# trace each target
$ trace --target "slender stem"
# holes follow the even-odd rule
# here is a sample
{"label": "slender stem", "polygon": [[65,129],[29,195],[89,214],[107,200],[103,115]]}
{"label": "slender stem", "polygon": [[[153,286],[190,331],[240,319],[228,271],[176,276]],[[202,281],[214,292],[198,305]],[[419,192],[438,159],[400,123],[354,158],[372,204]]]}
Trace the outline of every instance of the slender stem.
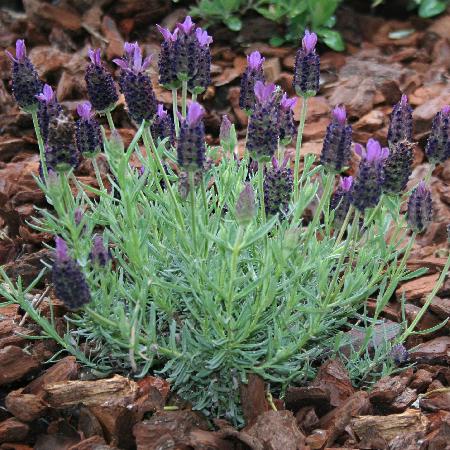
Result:
{"label": "slender stem", "polygon": [[42,171],[45,183],[47,182],[48,174],[48,170],[45,157],[45,148],[42,136],[40,129],[37,113],[37,111],[33,111],[32,116],[33,124],[38,143]]}
{"label": "slender stem", "polygon": [[334,246],[338,246],[342,240],[344,233],[347,228],[350,219],[352,214],[354,213],[354,207],[355,206],[351,205],[350,206],[347,213],[343,223],[341,227]]}
{"label": "slender stem", "polygon": [[425,313],[439,290],[442,286],[445,280],[447,274],[450,267],[450,254],[445,265],[432,291],[428,296],[424,304],[410,325],[398,340],[398,342],[403,342],[413,331],[422,318]]}
{"label": "slender stem", "polygon": [[188,171],[189,181],[189,193],[190,197],[191,217],[192,234],[193,240],[194,250],[197,251],[197,237],[196,222],[195,199],[195,171]]}
{"label": "slender stem", "polygon": [[428,171],[425,178],[425,183],[429,184],[428,183],[430,182],[432,174],[436,166],[436,164],[435,163],[431,163]]}
{"label": "slender stem", "polygon": [[91,159],[92,163],[96,177],[98,183],[101,190],[103,190],[105,189],[101,175],[97,162],[97,158],[96,156],[92,158]]}
{"label": "slender stem", "polygon": [[177,93],[177,89],[172,89],[172,96],[173,116],[176,134],[177,138],[178,137],[180,128],[178,116],[178,106]]}
{"label": "slender stem", "polygon": [[183,81],[182,84],[182,115],[185,119],[187,112],[187,81]]}
{"label": "slender stem", "polygon": [[264,175],[265,163],[261,162],[259,163],[258,172],[259,191],[261,210],[261,214],[263,223],[267,222],[266,221],[265,201],[264,198]]}
{"label": "slender stem", "polygon": [[294,202],[297,202],[299,194],[299,173],[300,157],[300,153],[302,142],[303,133],[307,114],[308,104],[308,97],[302,97],[302,104],[301,109],[300,120],[298,128],[296,144],[295,160],[294,171]]}
{"label": "slender stem", "polygon": [[197,100],[197,93],[192,93],[191,100],[192,98],[192,102],[196,102]]}
{"label": "slender stem", "polygon": [[238,259],[241,248],[242,239],[244,231],[244,227],[239,226],[232,252],[230,270],[229,277],[228,290],[226,302],[226,309],[228,316],[228,324],[231,325],[231,316],[233,312],[233,289],[235,278],[236,278],[237,264]]}
{"label": "slender stem", "polygon": [[333,188],[335,178],[333,174],[329,173],[327,176],[326,184],[325,185],[322,196],[319,202],[319,204],[315,213],[312,221],[309,225],[308,238],[310,235],[315,229],[320,219],[324,206],[328,200],[330,196],[331,192]]}
{"label": "slender stem", "polygon": [[106,115],[109,126],[111,131],[114,131],[116,129],[115,127],[111,113],[111,111],[106,111]]}

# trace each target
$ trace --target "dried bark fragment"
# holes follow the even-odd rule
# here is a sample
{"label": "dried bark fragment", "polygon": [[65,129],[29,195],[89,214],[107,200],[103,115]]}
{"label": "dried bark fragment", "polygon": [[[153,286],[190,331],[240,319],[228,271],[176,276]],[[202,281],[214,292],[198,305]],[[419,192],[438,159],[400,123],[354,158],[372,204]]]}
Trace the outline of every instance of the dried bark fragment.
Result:
{"label": "dried bark fragment", "polygon": [[296,416],[297,423],[303,433],[308,434],[317,426],[319,422],[319,418],[318,418],[314,407],[310,406],[307,406],[302,408],[297,411]]}
{"label": "dried bark fragment", "polygon": [[0,444],[6,442],[16,442],[21,441],[26,438],[29,431],[29,425],[25,424],[14,418],[10,418],[0,422]]}
{"label": "dried bark fragment", "polygon": [[0,372],[0,386],[20,379],[27,374],[36,369],[40,366],[40,362],[34,357],[25,352],[22,348],[15,346],[8,346],[0,350],[0,366],[2,369]]}
{"label": "dried bark fragment", "polygon": [[417,362],[422,362],[434,364],[444,364],[449,365],[450,361],[450,336],[442,336],[431,340],[418,345],[414,351],[410,353],[411,360]]}
{"label": "dried bark fragment", "polygon": [[369,396],[371,403],[376,404],[388,405],[396,398],[401,395],[413,377],[413,369],[408,369],[408,370],[397,376],[392,377],[388,376],[381,378],[374,386]]}
{"label": "dried bark fragment", "polygon": [[18,419],[24,422],[30,422],[39,418],[46,412],[48,405],[40,398],[32,394],[23,394],[23,388],[9,393],[5,399],[5,405],[9,412],[15,416]]}
{"label": "dried bark fragment", "polygon": [[425,394],[425,396],[420,399],[419,404],[420,408],[425,410],[432,411],[438,411],[443,410],[450,411],[450,388],[441,388],[429,392]]}
{"label": "dried bark fragment", "polygon": [[108,446],[103,438],[99,436],[93,436],[91,437],[83,440],[67,448],[69,449],[66,450],[100,450],[101,447],[104,450],[112,448]]}
{"label": "dried bark fragment", "polygon": [[420,393],[426,390],[433,380],[432,373],[431,373],[427,370],[420,368],[422,369],[418,369],[413,378],[409,386],[410,388],[415,389]]}
{"label": "dried bark fragment", "polygon": [[241,399],[241,403],[245,420],[247,425],[253,424],[257,417],[268,410],[268,405],[266,399],[265,384],[262,378],[255,374],[248,374],[248,384],[241,384],[240,389]]}

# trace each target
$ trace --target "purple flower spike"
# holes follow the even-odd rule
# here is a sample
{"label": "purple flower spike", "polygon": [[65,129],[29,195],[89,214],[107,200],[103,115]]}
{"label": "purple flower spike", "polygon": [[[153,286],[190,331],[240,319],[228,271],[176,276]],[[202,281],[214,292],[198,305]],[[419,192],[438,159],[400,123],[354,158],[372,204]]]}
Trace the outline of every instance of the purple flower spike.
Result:
{"label": "purple flower spike", "polygon": [[95,118],[92,112],[92,105],[88,102],[83,102],[77,106],[77,111],[80,117],[80,118],[76,123],[76,140],[78,151],[85,156],[91,158],[96,156],[101,150],[103,143],[103,138],[100,126],[98,122]]}
{"label": "purple flower spike", "polygon": [[62,238],[56,237],[56,245],[55,260],[52,269],[52,279],[57,297],[64,303],[66,307],[72,310],[78,309],[91,301],[91,294],[84,275],[79,264],[69,256],[66,242]]}
{"label": "purple flower spike", "polygon": [[414,145],[406,141],[402,141],[392,147],[390,152],[384,164],[384,173],[385,177],[383,187],[383,192],[393,195],[398,195],[405,189],[410,176],[412,172],[413,156],[413,149]]}
{"label": "purple flower spike", "polygon": [[333,211],[334,209],[334,224],[338,229],[343,223],[350,207],[350,194],[353,183],[353,176],[341,178],[338,187],[334,193],[331,199],[330,206]]}
{"label": "purple flower spike", "polygon": [[255,88],[256,81],[265,82],[265,78],[263,70],[263,66],[264,58],[262,58],[259,52],[256,51],[247,56],[247,67],[242,77],[239,104],[241,109],[245,110],[249,114],[254,110],[256,101]]}
{"label": "purple flower spike", "polygon": [[351,156],[352,130],[352,126],[346,123],[346,115],[345,108],[337,106],[332,110],[332,120],[327,128],[320,159],[322,164],[330,170],[337,172],[340,172],[343,168],[349,164]]}
{"label": "purple flower spike", "polygon": [[167,138],[170,145],[175,146],[175,130],[173,121],[171,116],[167,112],[162,104],[159,104],[155,118],[151,126],[151,132],[153,137],[160,140]]}
{"label": "purple flower spike", "polygon": [[297,102],[297,98],[288,98],[286,93],[284,93],[281,99],[280,106],[278,113],[278,118],[279,136],[280,142],[284,145],[289,144],[292,140],[295,134],[295,130],[294,115],[293,110]]}
{"label": "purple flower spike", "polygon": [[178,29],[186,35],[190,34],[195,27],[195,23],[192,20],[190,16],[187,16],[184,21],[183,23],[177,23],[177,29]]}
{"label": "purple flower spike", "polygon": [[64,172],[79,166],[80,155],[76,145],[75,136],[75,125],[62,111],[58,116],[50,119],[48,130],[48,136],[45,151],[45,155],[47,167],[57,172]]}
{"label": "purple flower spike", "polygon": [[274,215],[278,213],[282,214],[287,212],[293,188],[293,179],[292,170],[286,167],[287,160],[280,165],[278,161],[274,158],[272,161],[272,168],[267,170],[264,179],[264,183],[263,187],[264,191],[264,196],[265,210],[267,215]]}
{"label": "purple flower spike", "polygon": [[52,119],[57,117],[62,111],[62,107],[57,101],[55,93],[49,84],[45,84],[42,92],[37,97],[39,101],[38,110],[38,121],[44,143],[46,143],[48,138],[48,134],[49,124]]}
{"label": "purple flower spike", "polygon": [[315,96],[319,89],[320,69],[320,59],[315,50],[315,46],[317,42],[317,37],[315,33],[310,33],[307,29],[302,40],[302,45],[297,52],[295,61],[293,85],[297,95],[304,97]]}
{"label": "purple flower spike", "polygon": [[94,238],[94,240],[91,251],[89,255],[89,259],[93,265],[97,265],[103,267],[105,267],[111,259],[111,255],[108,248],[105,247],[102,236],[96,235]]}
{"label": "purple flower spike", "polygon": [[122,58],[113,60],[121,69],[119,84],[121,91],[124,95],[130,117],[138,124],[145,120],[151,121],[156,113],[157,109],[157,102],[150,77],[145,72],[150,64],[151,58],[149,55],[143,62],[141,49],[137,43],[126,43],[124,46],[124,55]]}
{"label": "purple flower spike", "polygon": [[179,137],[177,145],[177,151],[178,163],[185,171],[202,171],[205,158],[205,134],[204,125],[202,119],[204,115],[204,110],[202,106],[196,102],[192,102],[188,111],[187,118],[181,120]]}
{"label": "purple flower spike", "polygon": [[436,164],[438,163],[442,163],[450,157],[450,106],[444,106],[441,111],[437,113],[433,120],[431,132],[426,145],[425,152],[429,161]]}
{"label": "purple flower spike", "polygon": [[315,47],[317,43],[317,35],[313,32],[309,32],[309,30],[305,30],[305,32],[304,36],[302,40],[302,47],[306,53],[307,54],[309,54],[315,52]]}
{"label": "purple flower spike", "polygon": [[388,142],[390,146],[397,144],[400,142],[405,141],[412,142],[413,138],[413,128],[412,107],[408,104],[408,99],[406,95],[402,95],[401,100],[395,105],[391,114],[391,119],[388,131]]}
{"label": "purple flower spike", "polygon": [[34,66],[26,55],[26,49],[24,40],[16,40],[16,58],[10,52],[6,51],[8,57],[12,63],[12,89],[14,97],[20,108],[29,113],[35,112],[38,107],[39,101],[37,97],[41,92],[42,88],[42,82],[41,82]]}
{"label": "purple flower spike", "polygon": [[197,28],[195,33],[197,41],[195,44],[196,64],[194,68],[195,73],[193,73],[188,82],[188,88],[192,93],[199,94],[205,91],[211,82],[210,67],[211,69],[211,52],[209,46],[212,42],[212,37],[208,35],[208,33],[200,28]]}
{"label": "purple flower spike", "polygon": [[112,110],[118,100],[118,94],[112,76],[103,64],[100,55],[100,49],[90,49],[88,53],[91,63],[86,67],[85,78],[89,100],[96,111],[103,112]]}
{"label": "purple flower spike", "polygon": [[421,232],[425,231],[428,226],[432,221],[433,211],[431,191],[424,181],[421,181],[417,187],[412,192],[408,202],[407,215],[407,221],[409,226],[412,230],[420,233]]}
{"label": "purple flower spike", "polygon": [[384,162],[390,151],[386,148],[382,148],[378,141],[370,138],[365,149],[357,143],[354,151],[362,157],[356,177],[352,185],[350,193],[350,201],[358,210],[363,211],[367,208],[375,207],[380,199],[385,176],[384,171]]}

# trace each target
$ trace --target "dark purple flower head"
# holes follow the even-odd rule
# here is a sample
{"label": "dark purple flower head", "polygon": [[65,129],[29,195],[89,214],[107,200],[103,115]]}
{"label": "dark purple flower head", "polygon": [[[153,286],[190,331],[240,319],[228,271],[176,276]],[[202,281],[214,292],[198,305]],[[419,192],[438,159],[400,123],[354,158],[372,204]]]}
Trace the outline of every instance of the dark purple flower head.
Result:
{"label": "dark purple flower head", "polygon": [[293,179],[292,170],[287,167],[288,158],[284,159],[281,165],[279,163],[277,159],[273,157],[272,160],[272,168],[268,169],[264,178],[264,196],[265,210],[267,215],[273,215],[279,213],[286,213],[287,211],[293,188]]}
{"label": "dark purple flower head", "polygon": [[280,107],[278,113],[278,117],[279,137],[280,141],[283,145],[287,145],[292,140],[295,133],[294,113],[293,110],[297,102],[297,98],[288,98],[286,93],[284,93],[281,99],[280,103]]}
{"label": "dark purple flower head", "polygon": [[398,195],[405,189],[409,178],[412,172],[413,156],[413,150],[414,144],[407,141],[402,141],[392,146],[388,156],[385,161],[384,168],[384,173],[385,177],[382,191],[388,194]]}
{"label": "dark purple flower head", "polygon": [[305,30],[305,33],[303,38],[302,39],[302,47],[305,53],[307,54],[314,53],[317,42],[317,35],[313,32],[309,32],[309,30]]}
{"label": "dark purple flower head", "polygon": [[96,111],[101,112],[112,110],[118,100],[118,96],[115,84],[111,75],[102,62],[100,55],[100,49],[92,50],[91,48],[88,53],[91,63],[86,67],[85,78],[89,100]]}
{"label": "dark purple flower head", "polygon": [[176,42],[178,38],[178,28],[171,34],[169,30],[157,25],[157,27],[164,39],[161,45],[161,49],[158,62],[159,72],[159,83],[169,89],[178,88],[181,83],[177,76],[177,58],[176,49],[177,47]]}
{"label": "dark purple flower head", "polygon": [[168,137],[169,144],[173,146],[175,145],[175,130],[173,121],[171,115],[169,115],[162,104],[158,104],[157,113],[151,127],[152,136],[156,139],[162,140]]}
{"label": "dark purple flower head", "polygon": [[384,162],[390,151],[386,148],[382,148],[379,142],[370,138],[365,149],[359,144],[355,144],[355,152],[362,158],[359,167],[358,172],[352,186],[350,193],[350,201],[358,210],[363,211],[367,208],[375,207],[380,199],[382,191],[382,187],[384,180]]}
{"label": "dark purple flower head", "polygon": [[240,108],[250,113],[255,107],[256,100],[255,91],[255,85],[257,81],[264,82],[265,78],[263,70],[263,66],[264,58],[262,58],[259,52],[256,51],[247,56],[248,65],[242,77],[241,82],[240,98],[239,102]]}
{"label": "dark purple flower head", "polygon": [[87,304],[91,301],[91,294],[84,275],[79,264],[69,256],[67,245],[62,238],[56,237],[56,246],[55,259],[52,270],[52,279],[57,297],[64,303],[66,307],[72,310],[78,309]]}
{"label": "dark purple flower head", "polygon": [[104,268],[111,259],[111,255],[108,248],[105,247],[102,236],[96,235],[94,238],[94,240],[91,251],[89,255],[89,258],[92,264],[100,266]]}
{"label": "dark purple flower head", "polygon": [[417,187],[412,192],[408,201],[407,214],[407,221],[409,226],[412,230],[420,233],[421,232],[425,231],[429,224],[431,223],[433,214],[432,199],[431,191],[424,181],[421,181]]}
{"label": "dark purple flower head", "polygon": [[331,199],[330,206],[333,211],[334,209],[334,221],[336,228],[342,225],[344,221],[350,207],[350,192],[352,187],[353,181],[353,176],[341,178],[337,189],[334,193]]}
{"label": "dark purple flower head", "polygon": [[62,111],[62,107],[57,101],[56,96],[52,88],[47,84],[45,84],[42,92],[37,97],[39,101],[38,110],[38,120],[41,133],[44,143],[46,143],[48,136],[48,131],[49,123],[51,119],[57,117]]}
{"label": "dark purple flower head", "polygon": [[315,33],[310,33],[307,29],[302,40],[302,45],[297,52],[295,61],[293,85],[297,95],[304,97],[315,96],[319,89],[320,69],[320,59],[315,50],[315,46],[317,42],[317,37]]}
{"label": "dark purple flower head", "polygon": [[132,44],[126,43],[124,47],[124,57],[112,61],[121,68],[119,84],[122,93],[124,94],[130,117],[139,125],[143,120],[151,121],[157,111],[157,102],[150,77],[146,74],[146,70],[149,66],[151,61],[151,55],[143,60],[141,49],[137,43]]}
{"label": "dark purple flower head", "polygon": [[177,29],[178,29],[180,33],[185,33],[183,34],[188,35],[192,33],[192,32],[195,28],[195,24],[192,20],[190,16],[187,16],[184,21],[183,23],[177,23]]}
{"label": "dark purple flower head", "polygon": [[196,63],[194,67],[194,72],[190,76],[188,83],[189,90],[194,93],[199,94],[205,91],[211,82],[210,67],[211,69],[211,54],[209,46],[213,41],[206,31],[198,27],[195,32],[197,40],[195,52]]}
{"label": "dark purple flower head", "polygon": [[332,112],[332,120],[327,128],[320,159],[321,163],[330,170],[340,172],[343,168],[349,164],[351,157],[352,129],[351,125],[347,124],[345,107],[336,106]]}
{"label": "dark purple flower head", "polygon": [[78,151],[83,155],[87,157],[93,157],[100,152],[103,144],[103,139],[100,126],[98,122],[95,118],[92,112],[92,105],[88,102],[83,102],[77,106],[77,111],[80,117],[76,122],[76,140]]}
{"label": "dark purple flower head", "polygon": [[37,96],[41,93],[42,85],[36,70],[26,54],[26,49],[24,40],[16,40],[16,58],[9,51],[5,51],[12,63],[12,90],[15,98],[20,108],[27,112],[35,112],[38,106],[38,100]]}
{"label": "dark purple flower head", "polygon": [[443,107],[441,111],[436,114],[433,120],[431,132],[426,145],[425,152],[428,159],[431,163],[441,163],[447,160],[450,156],[450,106],[447,105]]}
{"label": "dark purple flower head", "polygon": [[275,85],[271,84],[265,84],[261,81],[257,81],[254,88],[256,101],[254,108],[249,120],[247,142],[247,148],[252,158],[258,161],[270,161],[276,150],[278,145],[279,126],[278,119],[279,106],[278,105],[278,98],[275,94]]}
{"label": "dark purple flower head", "polygon": [[413,138],[413,128],[412,107],[409,105],[407,96],[403,94],[400,101],[395,105],[391,114],[391,119],[388,131],[388,142],[390,146],[392,146],[400,142],[405,141],[412,142]]}
{"label": "dark purple flower head", "polygon": [[253,189],[250,183],[245,183],[244,189],[240,193],[236,203],[235,212],[236,218],[238,223],[242,226],[246,226],[250,224],[256,215],[257,211],[255,196]]}
{"label": "dark purple flower head", "polygon": [[204,115],[204,110],[202,106],[196,102],[192,102],[189,107],[186,119],[182,120],[180,126],[180,132],[177,144],[177,149],[178,163],[185,171],[202,171],[205,158],[205,134],[204,125],[202,119]]}
{"label": "dark purple flower head", "polygon": [[401,344],[396,344],[391,348],[390,355],[391,357],[397,365],[399,365],[403,364],[408,361],[409,357],[409,354],[407,349]]}
{"label": "dark purple flower head", "polygon": [[65,114],[61,113],[57,116],[50,119],[48,130],[48,137],[45,150],[46,163],[48,168],[58,172],[64,172],[77,167],[80,159],[80,154],[76,146],[75,133],[75,124]]}

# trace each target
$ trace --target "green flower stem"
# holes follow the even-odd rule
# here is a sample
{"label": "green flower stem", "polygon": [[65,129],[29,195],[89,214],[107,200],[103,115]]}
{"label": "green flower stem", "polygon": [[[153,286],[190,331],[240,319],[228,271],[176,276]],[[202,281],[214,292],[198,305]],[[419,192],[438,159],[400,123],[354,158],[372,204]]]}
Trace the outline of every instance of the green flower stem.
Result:
{"label": "green flower stem", "polygon": [[183,118],[186,118],[187,112],[187,81],[182,81],[182,114]]}
{"label": "green flower stem", "polygon": [[308,104],[308,97],[302,97],[302,103],[301,107],[300,120],[297,133],[296,148],[295,154],[294,177],[294,202],[297,202],[299,195],[299,173],[300,157],[300,153],[302,142],[303,133],[307,114]]}
{"label": "green flower stem", "polygon": [[33,124],[38,143],[40,158],[41,165],[44,179],[45,183],[47,182],[48,174],[48,170],[45,157],[45,148],[41,133],[37,114],[37,110],[31,113],[32,115]]}
{"label": "green flower stem", "polygon": [[335,243],[335,247],[339,245],[342,240],[344,234],[346,230],[351,217],[355,210],[354,206],[350,204],[350,206],[347,213],[343,223],[341,227]]}
{"label": "green flower stem", "polygon": [[427,298],[424,304],[418,313],[415,318],[398,340],[398,342],[404,342],[413,332],[415,328],[422,318],[425,313],[428,309],[432,301],[443,284],[450,267],[450,254],[447,259],[446,263],[433,289]]}
{"label": "green flower stem", "polygon": [[96,177],[98,183],[101,190],[104,191],[105,189],[101,175],[97,162],[97,157],[95,156],[91,158],[92,163]]}
{"label": "green flower stem", "polygon": [[177,89],[172,89],[172,96],[173,116],[174,122],[176,135],[178,138],[179,134],[180,126],[179,122],[178,113],[178,101],[177,96],[178,92]]}
{"label": "green flower stem", "polygon": [[192,98],[192,102],[196,102],[197,100],[197,93],[192,93],[191,100]]}
{"label": "green flower stem", "polygon": [[190,198],[191,216],[192,235],[193,243],[194,250],[197,251],[197,233],[196,220],[195,197],[195,172],[191,170],[188,172],[189,182],[189,194]]}
{"label": "green flower stem", "polygon": [[111,131],[114,131],[116,129],[115,127],[111,113],[111,111],[106,111],[105,114],[107,118],[108,123]]}
{"label": "green flower stem", "polygon": [[244,233],[244,228],[241,226],[239,226],[233,247],[232,252],[230,269],[229,276],[228,291],[226,301],[226,309],[228,317],[228,326],[231,327],[231,320],[233,312],[233,299],[234,283],[236,278],[237,270],[237,266],[239,255],[241,248],[242,240]]}
{"label": "green flower stem", "polygon": [[424,180],[426,184],[429,184],[430,180],[431,180],[432,174],[436,166],[436,164],[431,162],[430,167],[426,175],[425,180]]}

